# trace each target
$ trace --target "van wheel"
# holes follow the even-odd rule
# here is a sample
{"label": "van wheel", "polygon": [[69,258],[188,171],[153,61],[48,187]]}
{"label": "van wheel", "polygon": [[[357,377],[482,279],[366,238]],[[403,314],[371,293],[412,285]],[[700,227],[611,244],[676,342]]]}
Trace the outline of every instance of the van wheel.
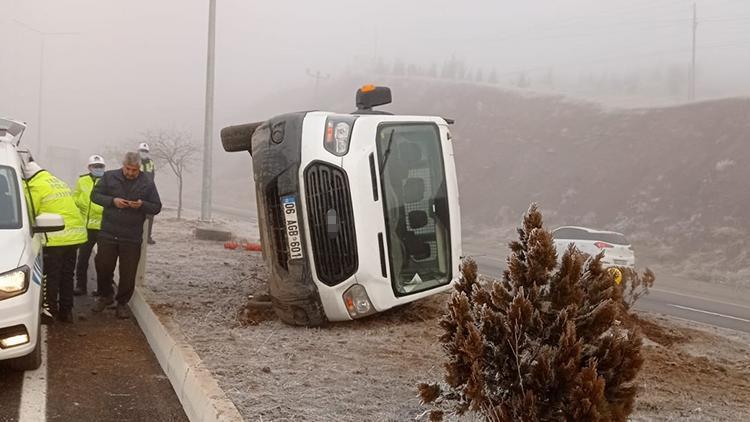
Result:
{"label": "van wheel", "polygon": [[23,371],[36,370],[41,366],[42,360],[42,348],[41,339],[42,335],[41,326],[41,315],[39,319],[40,322],[37,328],[37,338],[35,347],[32,352],[24,356],[9,360],[9,366],[16,370]]}
{"label": "van wheel", "polygon": [[327,322],[321,305],[318,300],[300,301],[290,303],[273,300],[273,308],[278,317],[286,324],[300,326],[319,326]]}
{"label": "van wheel", "polygon": [[260,126],[262,122],[254,123],[226,127],[220,131],[220,135],[223,147],[227,152],[248,151],[252,154],[251,145],[252,136],[256,129]]}

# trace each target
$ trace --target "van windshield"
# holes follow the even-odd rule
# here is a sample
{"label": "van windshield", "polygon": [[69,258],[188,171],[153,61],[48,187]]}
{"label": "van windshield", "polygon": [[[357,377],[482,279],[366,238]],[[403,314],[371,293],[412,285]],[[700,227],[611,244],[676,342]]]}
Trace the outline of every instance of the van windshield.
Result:
{"label": "van windshield", "polygon": [[611,232],[600,232],[592,233],[585,230],[574,228],[559,228],[552,233],[554,239],[561,240],[584,240],[599,241],[619,245],[629,245],[630,243],[625,236],[619,233]]}
{"label": "van windshield", "polygon": [[444,163],[438,126],[430,123],[380,124],[377,133],[377,145],[381,178],[382,193],[389,254],[391,280],[396,296],[407,295],[449,283],[452,277],[449,213]]}
{"label": "van windshield", "polygon": [[0,230],[15,229],[21,228],[21,209],[16,172],[13,168],[6,166],[0,166]]}

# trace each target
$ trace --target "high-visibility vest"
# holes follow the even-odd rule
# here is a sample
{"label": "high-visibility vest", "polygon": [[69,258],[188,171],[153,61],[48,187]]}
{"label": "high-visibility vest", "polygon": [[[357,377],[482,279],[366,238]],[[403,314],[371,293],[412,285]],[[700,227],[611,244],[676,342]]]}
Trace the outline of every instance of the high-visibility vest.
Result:
{"label": "high-visibility vest", "polygon": [[25,193],[29,196],[36,216],[42,213],[53,213],[61,215],[65,224],[64,230],[47,233],[47,239],[46,246],[67,246],[85,243],[89,238],[79,210],[75,203],[72,192],[66,183],[43,169],[26,181],[28,188]]}
{"label": "high-visibility vest", "polygon": [[141,162],[141,166],[140,168],[142,172],[147,173],[151,176],[153,177],[155,170],[154,160],[148,159],[146,160],[142,160]]}
{"label": "high-visibility vest", "polygon": [[99,182],[100,178],[93,177],[90,173],[79,176],[74,194],[75,202],[80,212],[86,228],[94,230],[100,230],[101,226],[103,211],[103,207],[91,201],[91,193],[95,184]]}

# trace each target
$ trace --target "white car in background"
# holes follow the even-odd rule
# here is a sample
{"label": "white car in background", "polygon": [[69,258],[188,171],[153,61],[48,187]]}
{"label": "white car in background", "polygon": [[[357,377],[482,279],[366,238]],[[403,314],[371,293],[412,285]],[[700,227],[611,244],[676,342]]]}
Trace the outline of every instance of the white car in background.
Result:
{"label": "white car in background", "polygon": [[0,118],[0,252],[0,327],[0,361],[8,361],[13,368],[21,370],[30,370],[38,368],[41,363],[41,329],[43,256],[42,251],[44,233],[64,229],[64,221],[60,215],[44,213],[35,218],[24,193],[25,185],[22,178],[22,159],[18,145],[26,125],[19,122]]}
{"label": "white car in background", "polygon": [[571,243],[575,245],[580,251],[590,255],[595,256],[604,251],[604,256],[601,262],[606,267],[613,267],[611,266],[635,268],[635,255],[632,246],[625,236],[621,233],[610,231],[601,231],[583,227],[567,226],[563,226],[554,230],[552,234],[559,259]]}

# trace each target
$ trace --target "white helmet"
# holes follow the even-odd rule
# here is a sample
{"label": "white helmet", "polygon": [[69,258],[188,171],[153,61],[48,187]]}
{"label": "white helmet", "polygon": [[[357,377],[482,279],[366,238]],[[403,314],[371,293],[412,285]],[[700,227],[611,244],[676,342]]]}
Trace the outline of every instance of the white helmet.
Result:
{"label": "white helmet", "polygon": [[148,144],[144,142],[142,143],[140,143],[138,147],[138,151],[141,151],[150,152],[150,149]]}
{"label": "white helmet", "polygon": [[88,166],[95,165],[99,165],[106,166],[105,161],[102,156],[98,155],[94,155],[90,156],[88,162]]}

